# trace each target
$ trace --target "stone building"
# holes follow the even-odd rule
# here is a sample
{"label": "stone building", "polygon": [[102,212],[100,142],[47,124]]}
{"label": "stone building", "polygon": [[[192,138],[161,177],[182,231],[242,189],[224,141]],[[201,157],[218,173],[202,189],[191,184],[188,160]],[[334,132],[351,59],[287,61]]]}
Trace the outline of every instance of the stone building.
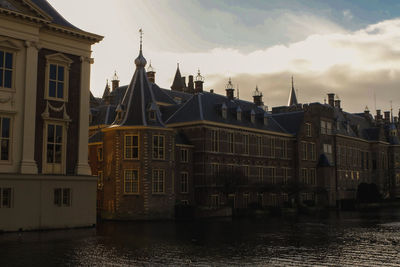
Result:
{"label": "stone building", "polygon": [[96,223],[95,211],[96,182],[92,177],[88,163],[87,140],[89,109],[90,83],[91,45],[102,40],[102,37],[79,29],[68,22],[45,0],[32,0],[28,1],[9,0],[0,2],[0,173],[0,230],[8,231],[86,226],[90,226]]}
{"label": "stone building", "polygon": [[[174,206],[188,205],[210,210],[231,207],[236,210],[249,208],[310,206],[339,207],[353,205],[361,196],[360,186],[373,184],[383,198],[399,197],[400,165],[397,116],[386,120],[378,114],[375,119],[366,111],[360,114],[352,114],[342,110],[340,100],[333,94],[328,95],[328,103],[298,104],[293,81],[287,106],[274,107],[270,113],[263,105],[262,94],[256,86],[251,103],[234,97],[235,91],[230,79],[226,86],[226,96],[203,90],[204,79],[199,72],[195,77],[190,74],[187,83],[178,66],[170,90],[161,88],[156,84],[156,73],[152,65],[145,71],[146,62],[140,49],[139,57],[135,60],[136,70],[129,86],[119,86],[118,76],[114,75],[112,90],[107,83],[102,98],[92,98],[89,150],[89,159],[93,173],[99,175],[99,212],[103,218],[130,218],[135,219],[172,218]],[[127,157],[126,152],[133,143],[136,150],[134,158]],[[135,191],[131,193],[132,178],[135,183]],[[155,152],[161,149],[164,153],[162,158]],[[160,178],[164,189],[159,190]]]}

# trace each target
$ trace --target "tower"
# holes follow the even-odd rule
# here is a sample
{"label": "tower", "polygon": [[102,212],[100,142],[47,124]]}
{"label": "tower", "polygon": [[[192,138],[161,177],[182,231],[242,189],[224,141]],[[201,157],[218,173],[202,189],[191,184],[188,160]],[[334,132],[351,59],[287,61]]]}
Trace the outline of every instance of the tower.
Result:
{"label": "tower", "polygon": [[149,82],[154,83],[155,83],[155,72],[156,74],[155,69],[152,67],[151,60],[150,63],[147,69],[147,75]]}
{"label": "tower", "polygon": [[258,86],[256,86],[256,88],[253,94],[253,100],[254,104],[255,104],[260,107],[261,106],[265,105],[264,104],[262,100],[263,94],[258,90]]}
{"label": "tower", "polygon": [[233,100],[234,98],[234,90],[233,85],[231,79],[232,78],[229,78],[228,83],[226,86],[226,95],[228,99]]}
{"label": "tower", "polygon": [[194,87],[195,93],[197,93],[203,92],[203,88],[204,78],[200,73],[200,71],[198,68],[198,73],[196,77],[195,78],[194,85],[195,83],[195,89]]}

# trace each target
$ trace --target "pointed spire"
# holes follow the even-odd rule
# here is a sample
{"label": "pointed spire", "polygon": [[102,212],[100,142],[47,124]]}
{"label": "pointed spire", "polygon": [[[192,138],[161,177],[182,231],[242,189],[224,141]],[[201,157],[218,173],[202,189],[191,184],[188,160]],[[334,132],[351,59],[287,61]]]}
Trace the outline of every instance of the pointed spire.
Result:
{"label": "pointed spire", "polygon": [[184,91],[185,86],[184,86],[182,78],[179,67],[179,63],[177,63],[177,68],[173,82],[172,86],[171,84],[171,89],[175,91]]}
{"label": "pointed spire", "polygon": [[288,102],[288,106],[296,105],[298,104],[295,90],[294,86],[293,75],[292,77],[292,86],[289,97]]}
{"label": "pointed spire", "polygon": [[106,80],[106,84],[103,94],[102,99],[104,100],[109,97],[110,93],[110,89],[108,79]]}
{"label": "pointed spire", "polygon": [[[122,100],[121,105],[119,109],[121,116],[120,120],[116,119],[113,124],[114,126],[151,126],[164,127],[164,126],[158,106],[153,104],[156,103],[155,96],[152,85],[149,81],[145,69],[146,61],[140,49],[139,55],[135,60],[136,68],[135,72]],[[142,31],[140,31],[141,42],[142,44]]]}

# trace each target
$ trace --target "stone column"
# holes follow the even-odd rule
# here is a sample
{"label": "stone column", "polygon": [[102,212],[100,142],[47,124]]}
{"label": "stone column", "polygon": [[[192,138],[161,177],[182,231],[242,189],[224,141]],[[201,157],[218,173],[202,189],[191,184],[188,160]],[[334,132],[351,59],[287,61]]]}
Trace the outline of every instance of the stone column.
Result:
{"label": "stone column", "polygon": [[90,64],[93,63],[93,59],[85,57],[81,57],[81,81],[80,88],[81,92],[80,97],[80,107],[79,130],[79,139],[78,160],[76,168],[76,175],[91,175],[91,170],[88,164],[88,147],[89,117],[90,79]]}
{"label": "stone column", "polygon": [[22,158],[20,166],[20,172],[23,174],[37,174],[38,172],[37,165],[34,159],[35,132],[36,128],[35,126],[36,110],[37,82],[37,74],[38,54],[38,50],[35,43],[27,41],[25,42],[26,52],[25,83],[24,101],[23,126],[23,135],[22,154]]}

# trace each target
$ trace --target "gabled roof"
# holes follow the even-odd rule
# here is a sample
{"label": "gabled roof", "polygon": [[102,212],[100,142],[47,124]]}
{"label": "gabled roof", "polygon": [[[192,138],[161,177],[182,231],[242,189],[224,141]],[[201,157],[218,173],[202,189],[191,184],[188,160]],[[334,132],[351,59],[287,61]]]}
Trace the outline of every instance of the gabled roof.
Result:
{"label": "gabled roof", "polygon": [[[123,110],[121,121],[115,121],[112,127],[119,126],[157,126],[164,127],[161,116],[161,113],[156,103],[156,100],[152,85],[148,80],[145,68],[147,62],[142,53],[142,49],[141,48],[139,54],[135,61],[136,69],[131,81],[131,82],[126,90],[124,97],[121,103],[121,106]],[[150,111],[154,111],[155,117],[153,121],[150,117]]]}

